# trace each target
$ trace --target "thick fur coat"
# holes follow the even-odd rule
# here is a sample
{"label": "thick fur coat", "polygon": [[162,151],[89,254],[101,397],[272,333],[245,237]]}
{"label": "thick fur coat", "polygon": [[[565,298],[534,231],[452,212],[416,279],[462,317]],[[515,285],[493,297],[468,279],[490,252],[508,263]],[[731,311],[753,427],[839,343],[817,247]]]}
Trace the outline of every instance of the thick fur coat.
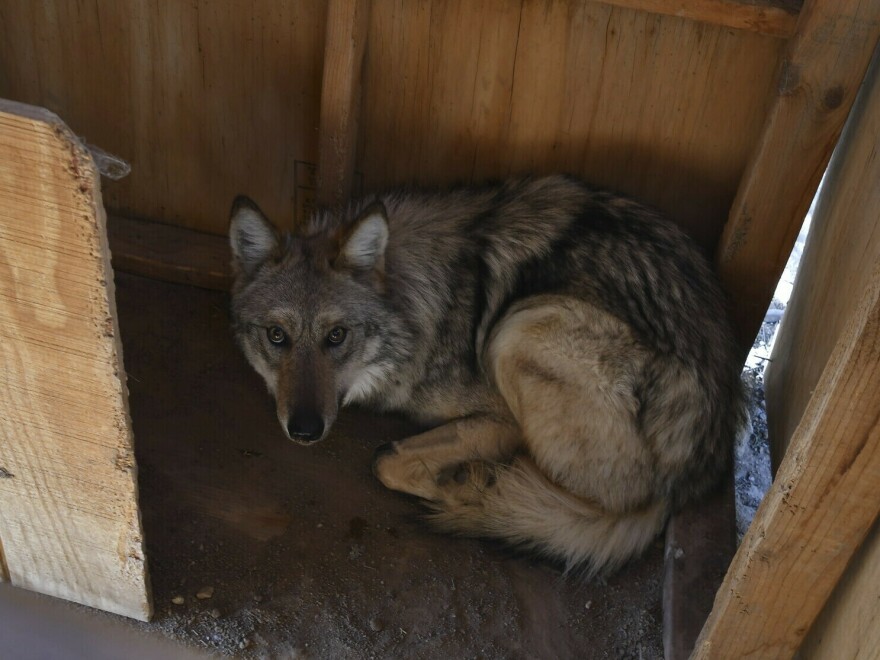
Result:
{"label": "thick fur coat", "polygon": [[643,550],[662,528],[671,510],[709,490],[727,467],[734,438],[748,425],[737,360],[720,287],[700,251],[677,227],[653,211],[625,197],[593,189],[573,178],[557,176],[440,192],[394,191],[353,203],[345,213],[318,212],[301,234],[282,236],[251,201],[239,197],[233,208],[230,232],[236,275],[232,304],[234,330],[240,345],[275,397],[280,423],[290,438],[305,445],[325,437],[341,405],[352,403],[409,414],[431,430],[379,449],[373,471],[387,487],[424,498],[437,525],[454,533],[493,537],[524,546],[592,572],[612,569]]}

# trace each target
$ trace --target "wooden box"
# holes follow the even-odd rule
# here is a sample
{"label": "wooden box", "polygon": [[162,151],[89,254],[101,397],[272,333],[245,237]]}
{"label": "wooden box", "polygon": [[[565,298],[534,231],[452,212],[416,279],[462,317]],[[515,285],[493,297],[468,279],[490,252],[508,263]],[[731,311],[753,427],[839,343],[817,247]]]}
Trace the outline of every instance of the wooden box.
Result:
{"label": "wooden box", "polygon": [[[0,257],[5,369],[0,394],[0,574],[14,583],[138,618],[150,617],[125,385],[103,216],[106,206],[115,269],[222,290],[229,282],[224,243],[229,202],[238,192],[253,196],[276,222],[291,228],[316,204],[337,205],[352,195],[400,183],[443,184],[527,173],[568,172],[646,200],[676,219],[717,262],[744,351],[758,328],[790,249],[862,84],[880,33],[880,3],[851,0],[648,0],[341,0],[190,2],[0,0],[0,97],[55,111],[69,127],[41,111],[7,104],[0,108]],[[880,454],[868,413],[876,409],[875,348],[877,269],[866,263],[852,297],[806,375],[793,375],[803,392],[797,405],[777,404],[779,446],[793,438],[778,478],[731,565],[695,651],[696,657],[790,657],[800,646],[877,515]],[[877,246],[876,218],[875,151],[878,115],[872,68],[860,105],[859,124],[840,145],[837,183],[824,193],[866,200],[845,212],[862,245]],[[667,625],[686,632],[667,638],[667,655],[681,658],[689,652],[709,606],[673,590],[676,575],[701,572],[698,560],[682,568],[671,559]],[[73,133],[130,162],[132,175],[100,186],[84,149]],[[825,237],[812,248],[819,270],[850,254]],[[810,348],[800,334],[777,359],[798,366]],[[843,481],[826,467],[857,460],[862,482]],[[679,517],[669,531],[679,546],[700,545]],[[821,309],[800,306],[796,328],[822,317]],[[858,420],[858,428],[837,424],[841,415]],[[841,217],[830,196],[824,215]],[[844,502],[843,492],[859,493],[858,505]],[[876,572],[876,551],[863,561]]]}

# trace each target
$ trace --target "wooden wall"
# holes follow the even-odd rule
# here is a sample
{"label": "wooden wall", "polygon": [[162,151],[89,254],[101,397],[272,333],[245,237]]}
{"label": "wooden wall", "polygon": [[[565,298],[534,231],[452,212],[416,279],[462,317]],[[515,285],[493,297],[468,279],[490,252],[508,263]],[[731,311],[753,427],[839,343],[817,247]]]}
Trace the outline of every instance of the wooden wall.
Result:
{"label": "wooden wall", "polygon": [[276,218],[291,215],[295,160],[314,161],[317,151],[317,133],[326,9],[321,0],[237,0],[233,1],[117,0],[35,2],[31,0],[0,0],[0,97],[43,106],[57,113],[77,134],[132,163],[132,174],[122,181],[105,183],[104,204],[114,212],[220,233],[225,232],[231,200],[236,192],[249,192]]}
{"label": "wooden wall", "polygon": [[[568,171],[639,196],[672,214],[708,249],[714,247],[768,109],[784,39],[739,29],[586,0],[373,0],[369,20],[356,165],[356,188],[368,190],[404,182],[436,184],[530,172]],[[223,234],[230,200],[239,191],[252,195],[278,221],[289,225],[313,196],[320,102],[327,5],[317,0],[278,3],[270,0],[207,1],[119,0],[36,2],[29,0],[0,0],[0,96],[44,106],[60,114],[77,133],[132,162],[130,178],[105,185],[105,200],[110,211]]]}

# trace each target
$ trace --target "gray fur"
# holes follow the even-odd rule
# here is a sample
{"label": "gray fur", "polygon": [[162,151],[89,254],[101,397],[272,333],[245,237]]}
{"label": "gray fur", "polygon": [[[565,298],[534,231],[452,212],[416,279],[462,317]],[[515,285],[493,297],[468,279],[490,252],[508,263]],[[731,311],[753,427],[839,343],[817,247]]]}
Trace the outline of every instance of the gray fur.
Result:
{"label": "gray fur", "polygon": [[[329,430],[340,403],[359,402],[379,410],[396,410],[442,430],[420,444],[419,435],[377,458],[377,475],[389,486],[430,499],[440,525],[455,532],[498,536],[597,570],[615,565],[641,550],[672,508],[706,492],[727,467],[734,438],[747,422],[732,335],[726,319],[724,296],[702,254],[677,227],[637,202],[558,176],[437,192],[398,190],[356,202],[340,216],[323,210],[296,237],[273,234],[275,242],[258,264],[241,256],[254,254],[252,236],[266,237],[263,215],[240,203],[233,210],[231,237],[237,275],[233,293],[234,334],[277,399],[281,424],[303,400],[322,416]],[[542,516],[511,504],[515,500],[566,503],[568,517],[605,520],[581,535],[597,537],[580,548],[524,521]],[[558,390],[548,401],[602,397],[610,387],[614,397],[576,424],[558,429],[559,441],[528,430],[542,415],[538,402]],[[452,465],[474,460],[487,464],[493,480],[476,500],[442,481]],[[633,442],[631,450],[604,446],[593,456],[589,438],[577,439],[577,433],[600,433],[595,416],[620,415],[620,423],[601,430]],[[292,340],[282,348],[266,341],[266,326],[281,325]],[[631,516],[620,529],[641,528],[642,534],[607,532],[610,516]],[[618,479],[639,463],[637,483],[595,485],[601,479]],[[336,325],[350,331],[342,346],[327,345],[327,332]],[[592,508],[587,517],[571,508],[572,496]],[[430,466],[436,456],[436,470],[416,476],[414,462]],[[489,420],[470,435],[462,420]],[[623,538],[618,545],[602,547],[601,538]],[[495,437],[491,450],[479,438]]]}

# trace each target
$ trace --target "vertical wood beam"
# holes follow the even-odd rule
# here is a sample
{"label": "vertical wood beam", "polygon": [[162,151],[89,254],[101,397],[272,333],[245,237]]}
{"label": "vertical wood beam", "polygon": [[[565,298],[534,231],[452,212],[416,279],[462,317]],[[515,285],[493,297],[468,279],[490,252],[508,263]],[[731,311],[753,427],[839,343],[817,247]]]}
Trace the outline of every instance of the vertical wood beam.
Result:
{"label": "vertical wood beam", "polygon": [[858,307],[843,333],[823,372],[774,481],[731,564],[692,658],[790,658],[798,648],[880,511],[880,386],[880,264],[876,264]]}
{"label": "vertical wood beam", "polygon": [[736,522],[733,478],[732,474],[717,492],[688,505],[673,515],[667,526],[665,544],[665,557],[663,595],[663,639],[665,660],[686,660],[691,655],[696,641],[710,613],[717,590],[723,580],[736,548]]}
{"label": "vertical wood beam", "polygon": [[870,278],[873,267],[880,259],[880,158],[877,153],[880,142],[880,49],[878,49],[864,84],[830,163],[821,194],[817,202],[794,290],[773,348],[773,354],[765,372],[768,425],[774,466],[778,466],[839,335],[853,313]]}
{"label": "vertical wood beam", "polygon": [[800,649],[799,656],[808,660],[876,660],[880,644],[880,521],[878,521],[848,566],[846,571]]}
{"label": "vertical wood beam", "polygon": [[363,60],[369,28],[370,0],[330,0],[328,9],[319,130],[319,155],[317,189],[317,201],[320,206],[335,207],[345,203],[350,198],[352,191],[361,97]]}
{"label": "vertical wood beam", "polygon": [[782,61],[774,100],[757,147],[745,170],[717,251],[718,269],[725,287],[732,297],[732,315],[744,357],[753,341],[795,240],[869,63],[880,33],[880,3],[857,0],[805,0],[795,34],[789,43]]}

